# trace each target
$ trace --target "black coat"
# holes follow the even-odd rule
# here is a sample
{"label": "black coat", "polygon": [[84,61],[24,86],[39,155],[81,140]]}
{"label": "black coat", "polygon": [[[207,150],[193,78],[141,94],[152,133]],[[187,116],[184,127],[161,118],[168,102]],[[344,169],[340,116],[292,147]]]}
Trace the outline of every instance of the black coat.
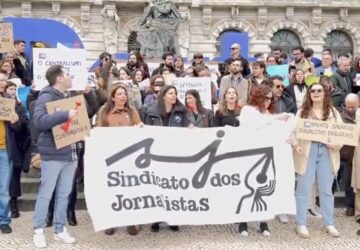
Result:
{"label": "black coat", "polygon": [[[186,108],[182,105],[175,105],[171,112],[169,122],[167,126],[170,127],[188,127],[189,125],[189,121],[187,118],[187,112]],[[165,126],[161,117],[161,116],[157,101],[154,104],[147,108],[145,117],[144,118],[144,124],[148,125],[159,126]]]}
{"label": "black coat", "polygon": [[[11,156],[11,159],[13,163],[13,168],[22,169],[25,173],[29,170],[31,159],[31,139],[29,125],[29,119],[27,115],[27,111],[25,107],[20,104],[16,104],[15,110],[19,117],[19,121],[15,124],[11,124],[8,122],[7,136],[9,139],[8,145]],[[14,125],[17,127],[14,130]]]}
{"label": "black coat", "polygon": [[227,125],[229,126],[238,127],[240,124],[238,119],[238,115],[235,115],[235,112],[232,112],[227,115],[223,115],[217,110],[214,117],[213,116],[212,126],[215,127],[223,127]]}
{"label": "black coat", "polygon": [[[288,107],[290,113],[296,114],[298,109],[297,108],[296,102],[297,102],[294,88],[295,86],[295,84],[290,84],[285,88],[282,96],[284,101],[286,101],[286,105],[290,107]],[[304,91],[306,91],[308,87],[305,84],[304,89],[305,87]]]}

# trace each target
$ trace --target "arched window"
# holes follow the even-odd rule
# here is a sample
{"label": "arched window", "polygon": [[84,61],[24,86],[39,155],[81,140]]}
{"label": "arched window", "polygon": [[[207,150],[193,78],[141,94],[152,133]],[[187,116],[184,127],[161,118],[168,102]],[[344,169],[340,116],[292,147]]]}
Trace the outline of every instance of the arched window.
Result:
{"label": "arched window", "polygon": [[354,48],[352,39],[346,32],[339,30],[334,30],[330,32],[329,32],[324,40],[325,42],[324,48],[329,48],[332,50],[335,61],[336,60],[339,54],[346,54],[351,53],[349,54],[353,55]]}
{"label": "arched window", "polygon": [[298,35],[294,32],[290,30],[284,29],[281,30],[279,30],[273,34],[273,38],[272,36],[271,41],[270,47],[272,51],[275,48],[279,48],[284,52],[285,52],[289,55],[293,54],[292,53],[293,48],[301,45],[301,41]]}
{"label": "arched window", "polygon": [[131,50],[135,50],[140,51],[141,45],[139,41],[137,41],[137,32],[135,31],[131,31],[131,32],[128,39],[128,52],[133,51]]}

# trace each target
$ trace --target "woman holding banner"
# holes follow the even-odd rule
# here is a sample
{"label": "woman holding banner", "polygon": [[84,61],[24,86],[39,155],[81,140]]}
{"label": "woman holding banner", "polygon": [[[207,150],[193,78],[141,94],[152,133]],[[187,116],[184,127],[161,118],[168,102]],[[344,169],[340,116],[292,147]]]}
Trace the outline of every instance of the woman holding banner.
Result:
{"label": "woman holding banner", "polygon": [[188,90],[185,95],[185,100],[186,106],[189,112],[188,113],[188,119],[190,123],[191,124],[195,127],[212,127],[213,112],[210,110],[205,109],[202,105],[200,95],[198,91],[193,89],[192,90]]}
{"label": "woman holding banner", "polygon": [[[115,84],[112,88],[108,99],[104,106],[99,110],[97,125],[101,127],[107,127],[130,126],[144,126],[140,119],[139,112],[135,109],[130,107],[128,95],[126,87],[121,84]],[[136,235],[140,229],[135,226],[127,226],[127,232],[131,235]],[[116,228],[112,228],[105,230],[105,234],[110,235],[114,234]]]}
{"label": "woman holding banner", "polygon": [[213,127],[222,127],[227,125],[229,126],[238,127],[240,123],[239,122],[238,117],[240,114],[240,108],[238,105],[238,94],[235,88],[231,87],[224,92],[222,100],[220,104],[219,110],[217,110],[213,119],[212,123]]}
{"label": "woman holding banner", "polygon": [[[275,114],[276,110],[276,106],[273,91],[269,86],[265,85],[260,85],[259,87],[253,88],[250,94],[248,104],[243,107],[239,118],[241,126],[245,126],[256,129],[264,127],[272,123],[276,120],[286,120],[291,116],[285,113],[279,114]],[[260,232],[265,236],[270,236],[270,231],[267,222],[260,222],[259,227]],[[248,236],[248,226],[246,222],[239,223],[239,231],[242,236]],[[285,215],[281,215],[280,220],[285,223],[288,219]]]}
{"label": "woman holding banner", "polygon": [[[296,200],[297,210],[296,218],[297,226],[296,231],[299,236],[305,238],[309,238],[309,233],[306,224],[308,205],[308,201],[315,178],[317,181],[320,199],[320,205],[323,221],[329,234],[334,237],[338,237],[339,233],[334,226],[334,196],[332,192],[332,187],[334,179],[338,171],[340,163],[340,155],[339,151],[342,146],[332,142],[326,144],[314,141],[296,139],[296,129],[293,134],[294,162],[297,175]],[[333,108],[329,91],[324,84],[318,83],[311,86],[306,93],[304,103],[297,113],[297,119],[308,119],[312,120],[343,123],[341,117],[337,110]]]}
{"label": "woman holding banner", "polygon": [[[157,102],[152,105],[147,109],[146,113],[145,124],[154,126],[175,127],[189,127],[189,122],[187,118],[187,111],[185,107],[179,100],[177,97],[177,90],[175,86],[169,85],[165,85],[160,91],[159,96],[158,94]],[[151,224],[151,230],[154,232],[158,232],[160,228],[160,222]],[[176,225],[172,225],[168,227],[174,231],[178,231],[179,227]]]}

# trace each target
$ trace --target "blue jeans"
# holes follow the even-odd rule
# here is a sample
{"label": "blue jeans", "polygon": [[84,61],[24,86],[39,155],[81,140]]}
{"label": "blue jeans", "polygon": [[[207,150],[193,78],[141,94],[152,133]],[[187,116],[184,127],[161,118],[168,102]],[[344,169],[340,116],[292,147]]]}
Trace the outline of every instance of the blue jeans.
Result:
{"label": "blue jeans", "polygon": [[323,217],[323,221],[326,226],[334,225],[334,197],[332,191],[332,186],[334,178],[334,175],[332,171],[332,164],[330,159],[329,150],[324,144],[312,142],[310,151],[306,171],[304,175],[297,175],[296,201],[297,211],[296,217],[297,225],[306,226],[306,222],[309,196],[311,192],[312,186],[316,176],[318,187],[321,212]]}
{"label": "blue jeans", "polygon": [[9,203],[10,199],[9,192],[9,185],[12,172],[11,169],[11,164],[8,158],[8,155],[6,149],[0,149],[0,224],[10,224],[11,220],[9,216]]}
{"label": "blue jeans", "polygon": [[33,219],[33,223],[34,229],[45,228],[45,221],[49,206],[50,200],[56,187],[55,200],[55,208],[54,219],[55,233],[57,234],[63,232],[63,228],[66,222],[67,215],[68,197],[71,191],[74,175],[77,165],[77,160],[73,161],[41,161],[41,183],[39,189],[35,207],[35,213]]}

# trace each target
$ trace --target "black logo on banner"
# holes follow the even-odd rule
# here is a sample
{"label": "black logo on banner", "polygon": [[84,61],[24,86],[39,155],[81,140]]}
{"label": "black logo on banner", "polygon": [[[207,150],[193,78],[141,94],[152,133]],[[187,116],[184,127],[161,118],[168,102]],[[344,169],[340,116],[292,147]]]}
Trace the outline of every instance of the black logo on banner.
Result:
{"label": "black logo on banner", "polygon": [[[148,138],[130,146],[106,159],[106,165],[110,166],[124,158],[144,148],[144,153],[141,154],[136,158],[135,163],[136,167],[142,169],[150,167],[151,161],[173,163],[194,163],[207,156],[207,160],[196,172],[192,179],[192,186],[197,189],[203,188],[207,181],[213,166],[218,162],[225,160],[251,156],[260,155],[261,157],[250,169],[246,174],[245,179],[245,186],[249,189],[250,193],[242,197],[238,203],[236,214],[240,213],[244,200],[253,198],[251,212],[256,211],[267,211],[267,204],[263,197],[272,195],[274,193],[276,184],[276,170],[274,160],[273,147],[268,147],[253,149],[229,152],[217,155],[217,151],[222,140],[218,138],[199,152],[191,156],[164,156],[151,153],[151,147],[154,142],[154,138]],[[217,131],[217,137],[221,138],[226,134],[223,130]],[[273,180],[268,177],[273,175]]]}

